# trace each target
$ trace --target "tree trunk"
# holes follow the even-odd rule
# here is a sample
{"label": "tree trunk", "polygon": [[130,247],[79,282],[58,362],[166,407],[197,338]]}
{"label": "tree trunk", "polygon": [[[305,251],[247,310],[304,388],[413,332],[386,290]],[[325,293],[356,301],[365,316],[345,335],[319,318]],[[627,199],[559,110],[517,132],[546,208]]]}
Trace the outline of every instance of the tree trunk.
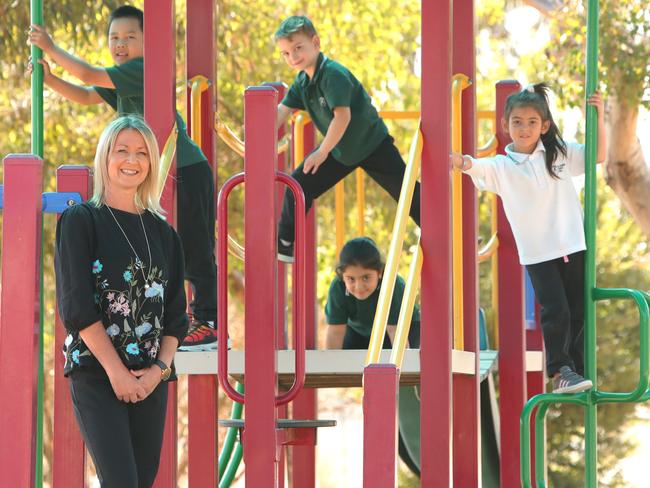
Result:
{"label": "tree trunk", "polygon": [[623,100],[611,96],[608,102],[609,109],[608,126],[608,153],[605,168],[605,178],[607,183],[615,192],[646,236],[650,239],[650,168],[644,158],[641,146],[637,135],[638,107],[630,105]]}

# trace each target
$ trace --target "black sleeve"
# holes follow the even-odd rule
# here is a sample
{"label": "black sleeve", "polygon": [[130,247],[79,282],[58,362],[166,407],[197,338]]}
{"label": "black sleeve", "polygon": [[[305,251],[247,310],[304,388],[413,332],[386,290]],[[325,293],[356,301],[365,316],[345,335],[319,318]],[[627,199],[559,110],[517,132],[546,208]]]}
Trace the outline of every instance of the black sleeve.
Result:
{"label": "black sleeve", "polygon": [[176,231],[169,227],[169,244],[168,255],[169,277],[165,293],[165,307],[163,321],[163,335],[176,337],[180,345],[187,334],[189,323],[188,317],[186,313],[186,298],[184,286],[184,260],[182,247],[180,239]]}
{"label": "black sleeve", "polygon": [[67,209],[61,216],[56,227],[55,262],[56,285],[58,309],[64,325],[68,331],[77,331],[85,328],[101,320],[100,310],[95,300],[95,286],[93,276],[93,266],[101,266],[101,263],[94,263],[94,227],[92,214],[90,209],[83,205],[78,205]]}

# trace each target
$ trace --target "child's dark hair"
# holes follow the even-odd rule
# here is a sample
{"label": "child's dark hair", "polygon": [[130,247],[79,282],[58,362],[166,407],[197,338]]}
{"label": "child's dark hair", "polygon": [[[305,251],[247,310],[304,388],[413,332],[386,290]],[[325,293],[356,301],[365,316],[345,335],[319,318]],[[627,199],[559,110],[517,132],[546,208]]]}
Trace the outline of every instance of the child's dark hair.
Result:
{"label": "child's dark hair", "polygon": [[132,18],[137,20],[139,24],[141,31],[143,31],[143,18],[144,16],[143,11],[135,7],[128,5],[124,5],[119,7],[112,11],[109,17],[108,28],[110,32],[110,27],[113,21],[117,19],[124,18]]}
{"label": "child's dark hair", "polygon": [[521,107],[530,107],[536,110],[539,114],[543,122],[550,121],[550,126],[547,132],[541,135],[541,139],[546,151],[546,166],[547,170],[552,177],[559,178],[553,169],[553,164],[561,152],[565,157],[567,153],[565,141],[562,138],[559,130],[553,119],[549,106],[548,97],[549,86],[544,83],[538,83],[508,97],[506,102],[504,118],[508,121],[513,109]]}
{"label": "child's dark hair", "polygon": [[339,254],[339,261],[336,267],[336,272],[340,279],[343,273],[348,266],[358,266],[362,268],[375,270],[382,274],[385,264],[382,259],[381,254],[375,242],[370,237],[359,237],[350,240],[344,245]]}
{"label": "child's dark hair", "polygon": [[277,41],[284,38],[289,39],[295,34],[302,33],[311,38],[317,35],[317,32],[313,24],[309,18],[305,16],[290,16],[281,23],[274,36],[274,40]]}

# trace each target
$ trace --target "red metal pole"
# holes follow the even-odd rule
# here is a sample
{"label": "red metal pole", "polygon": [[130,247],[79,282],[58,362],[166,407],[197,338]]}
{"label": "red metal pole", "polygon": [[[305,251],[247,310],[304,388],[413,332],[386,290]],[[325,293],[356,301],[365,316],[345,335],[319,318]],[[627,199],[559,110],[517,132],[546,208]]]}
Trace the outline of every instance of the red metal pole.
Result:
{"label": "red metal pole", "polygon": [[[276,308],[278,332],[276,338],[276,348],[279,350],[287,349],[288,345],[287,296],[287,274],[288,268],[286,264],[278,260],[277,263],[277,299]],[[277,468],[278,474],[278,486],[285,487],[285,464],[287,459],[285,446],[281,446]],[[285,190],[284,184],[276,183],[275,200],[275,221],[279,222]],[[289,150],[283,153],[278,155],[277,169],[281,172],[291,173],[290,169]],[[288,85],[281,82],[264,83],[265,86],[272,86],[278,93],[278,101],[283,99]],[[278,418],[288,418],[288,405],[279,406],[276,414]],[[278,127],[277,139],[281,140],[286,133],[286,124]]]}
{"label": "red metal pole", "polygon": [[30,487],[35,484],[35,468],[38,349],[40,310],[39,304],[42,215],[42,188],[43,162],[39,157],[27,154],[14,154],[4,158],[4,199],[2,245],[2,264],[0,309],[3,325],[0,329],[0,389],[4,396],[4,401],[0,402],[0,470],[3,486]]}
{"label": "red metal pole", "polygon": [[451,208],[449,155],[451,138],[449,122],[450,118],[451,66],[451,1],[422,0],[422,71],[421,96],[422,130],[424,141],[422,156],[421,223],[421,241],[424,257],[421,279],[422,324],[421,339],[421,487],[438,487],[451,486],[452,443],[451,326]]}
{"label": "red metal pole", "polygon": [[[144,42],[144,69],[145,119],[154,132],[161,150],[169,137],[175,121],[175,33],[174,0],[144,0],[145,17]],[[176,486],[177,472],[177,383],[169,383],[168,388],[168,403],[160,466],[154,488],[165,488]],[[170,171],[172,178],[168,178],[163,191],[161,202],[167,213],[167,221],[176,226],[176,194],[175,181],[176,167],[174,162]]]}
{"label": "red metal pole", "polygon": [[[188,486],[216,486],[218,473],[217,436],[216,422],[217,416],[218,383],[214,375],[188,375]],[[186,56],[186,70],[188,80],[200,74],[211,81],[211,85],[201,96],[201,148],[213,169],[213,177],[216,185],[216,165],[214,119],[214,95],[216,91],[215,64],[214,4],[213,0],[187,0]],[[187,87],[187,113],[190,114],[191,88]],[[191,118],[188,114],[187,121],[188,131],[191,131]]]}
{"label": "red metal pole", "polygon": [[[469,176],[465,175],[462,182],[463,208],[463,261],[464,349],[475,353],[475,375],[454,375],[453,380],[454,411],[453,420],[454,431],[453,450],[453,478],[455,486],[464,487],[481,487],[481,426],[480,403],[480,370],[478,328],[478,290],[477,233],[477,201],[476,190]],[[453,73],[465,73],[473,83],[462,94],[462,148],[464,154],[475,154],[475,144],[476,99],[475,90],[476,83],[475,64],[475,20],[473,0],[455,0],[454,5],[453,26]]]}
{"label": "red metal pole", "polygon": [[[316,271],[317,267],[316,246],[317,241],[316,202],[314,202],[307,216],[306,237],[306,279],[305,302],[307,308],[306,325],[306,349],[316,349],[318,313],[317,309],[318,305],[316,293]],[[316,450],[315,445],[292,446],[291,487],[296,488],[311,488],[316,486]],[[302,390],[293,402],[293,419],[317,419],[317,390],[312,388]],[[313,124],[311,123],[304,126],[304,151],[307,155],[315,146],[315,132]]]}
{"label": "red metal pole", "polygon": [[364,444],[363,481],[363,488],[395,488],[397,480],[396,476],[397,428],[398,424],[397,415],[397,397],[399,386],[399,372],[394,364],[371,364],[364,369],[363,385]]}
{"label": "red metal pole", "polygon": [[[507,220],[500,200],[499,199],[497,232],[499,237],[498,262],[499,273],[498,286],[500,291],[499,296],[499,350],[498,363],[500,396],[501,454],[500,461],[501,487],[508,488],[520,485],[519,438],[519,426],[520,414],[526,399],[525,337],[524,333],[525,311],[524,277],[513,235]],[[498,147],[497,151],[502,154],[510,139],[500,123],[504,114],[505,102],[509,94],[520,89],[520,83],[509,80],[496,83],[496,112]]]}
{"label": "red metal pole", "polygon": [[245,272],[245,301],[246,305],[245,330],[246,409],[244,455],[246,466],[246,487],[251,488],[277,487],[276,454],[276,414],[275,401],[277,393],[276,376],[277,369],[275,347],[276,339],[275,288],[277,282],[275,200],[275,175],[277,167],[276,139],[277,135],[276,114],[278,99],[276,90],[271,87],[249,87],[245,93],[245,138],[247,146],[245,158],[245,231],[246,239]]}
{"label": "red metal pole", "polygon": [[[53,461],[52,471],[54,488],[83,488],[85,484],[85,449],[75,417],[67,382],[63,375],[64,358],[61,352],[66,334],[63,324],[57,312],[55,325],[54,364],[54,380]],[[57,192],[78,192],[84,201],[91,197],[92,173],[90,167],[77,165],[60,166],[57,170]]]}

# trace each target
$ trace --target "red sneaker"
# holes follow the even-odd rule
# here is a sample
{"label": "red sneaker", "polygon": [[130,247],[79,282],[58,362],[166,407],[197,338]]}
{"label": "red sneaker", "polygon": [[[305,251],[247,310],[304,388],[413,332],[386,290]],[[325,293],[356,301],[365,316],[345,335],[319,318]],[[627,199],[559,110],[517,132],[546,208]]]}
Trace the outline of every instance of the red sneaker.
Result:
{"label": "red sneaker", "polygon": [[192,322],[188,334],[178,350],[183,351],[217,351],[217,332],[214,327],[214,323],[195,319]]}

